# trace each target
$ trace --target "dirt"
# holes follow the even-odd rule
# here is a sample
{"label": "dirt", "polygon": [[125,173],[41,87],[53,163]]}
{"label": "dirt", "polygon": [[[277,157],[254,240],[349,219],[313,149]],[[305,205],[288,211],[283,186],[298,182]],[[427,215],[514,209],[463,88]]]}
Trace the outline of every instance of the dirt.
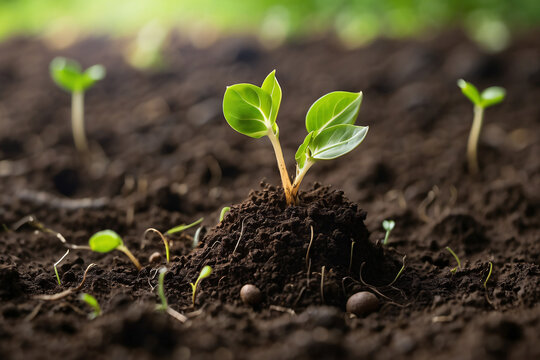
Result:
{"label": "dirt", "polygon": [[[180,35],[174,35],[164,53],[168,67],[157,72],[131,70],[120,53],[124,43],[107,39],[89,39],[62,51],[51,49],[37,39],[14,39],[0,44],[0,224],[4,225],[0,234],[0,359],[85,358],[272,359],[540,359],[540,219],[540,40],[535,31],[518,37],[510,48],[499,54],[485,54],[459,33],[447,33],[431,39],[401,41],[379,40],[364,49],[345,50],[332,37],[298,40],[270,51],[248,38],[223,39],[207,49],[195,48]],[[294,152],[305,135],[303,118],[312,101],[332,90],[365,91],[358,124],[370,126],[369,134],[357,150],[338,160],[314,165],[302,186],[299,206],[285,207],[274,156],[268,141],[250,139],[231,130],[220,113],[224,86],[239,82],[259,83],[275,67],[284,95],[278,120],[285,156],[291,171]],[[80,59],[85,66],[100,62],[107,66],[108,77],[86,93],[86,127],[95,158],[90,165],[74,152],[69,121],[69,95],[56,88],[48,76],[48,62],[58,54]],[[464,152],[473,110],[455,84],[462,77],[480,86],[501,85],[509,92],[504,104],[488,109],[479,148],[480,176],[468,175]],[[74,244],[84,245],[94,232],[107,228],[117,231],[144,266],[140,273],[121,252],[99,254],[73,249],[57,268],[63,285],[58,285],[52,266],[67,250],[58,237],[26,224],[15,230],[18,220],[30,215]],[[171,238],[171,262],[164,280],[169,307],[189,317],[185,324],[157,309],[157,270],[165,264],[162,241],[156,236],[142,237],[148,227],[164,230],[205,217],[198,247],[192,249],[196,227]],[[345,313],[346,298],[358,291],[374,292],[382,304],[376,312],[360,318]],[[242,303],[239,289],[249,282],[262,290],[262,302],[253,308]],[[92,321],[87,316],[92,310],[77,298],[82,291],[96,296],[104,313]],[[204,265],[212,265],[213,274],[201,282],[194,308],[190,288]],[[37,298],[77,287],[90,263],[94,263],[80,289],[54,302]],[[382,245],[384,218],[397,221],[386,245]],[[161,263],[149,263],[149,256],[156,251],[162,253]],[[231,211],[219,222],[220,209],[231,205]],[[460,268],[446,247],[451,248],[461,259]]]}

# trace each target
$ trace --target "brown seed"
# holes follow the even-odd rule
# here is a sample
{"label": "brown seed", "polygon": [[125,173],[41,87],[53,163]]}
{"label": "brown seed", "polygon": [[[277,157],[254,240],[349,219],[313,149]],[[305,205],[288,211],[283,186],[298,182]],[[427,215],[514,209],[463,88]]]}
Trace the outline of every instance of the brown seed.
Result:
{"label": "brown seed", "polygon": [[240,292],[240,296],[244,304],[253,306],[259,304],[262,300],[262,294],[260,290],[254,285],[250,284],[247,284],[242,287]]}
{"label": "brown seed", "polygon": [[157,263],[161,261],[161,254],[159,252],[155,252],[150,255],[149,260],[150,263]]}
{"label": "brown seed", "polygon": [[377,310],[379,306],[379,300],[375,295],[370,292],[363,291],[356,293],[349,298],[347,302],[346,307],[347,312],[352,313],[358,316],[366,315],[373,312]]}

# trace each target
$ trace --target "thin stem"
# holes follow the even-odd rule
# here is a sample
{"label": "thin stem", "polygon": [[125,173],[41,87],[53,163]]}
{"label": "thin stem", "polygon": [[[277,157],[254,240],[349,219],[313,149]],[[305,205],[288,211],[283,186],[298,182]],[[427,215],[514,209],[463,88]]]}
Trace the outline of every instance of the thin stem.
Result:
{"label": "thin stem", "polygon": [[294,204],[296,199],[291,196],[291,183],[284,159],[281,147],[278,139],[271,129],[270,131],[269,129],[268,136],[273,146],[281,177],[281,179],[284,189],[286,200],[288,205]]}
{"label": "thin stem", "polygon": [[121,251],[127,255],[130,260],[134,263],[138,270],[141,270],[142,268],[141,264],[139,262],[135,256],[130,252],[128,248],[123,245],[121,245],[117,247],[117,250]]}
{"label": "thin stem", "polygon": [[390,230],[387,230],[385,236],[384,240],[383,241],[383,245],[386,245],[390,234]]}
{"label": "thin stem", "polygon": [[303,167],[297,174],[292,185],[291,194],[296,203],[296,201],[300,185],[303,179],[307,172],[314,164],[314,162],[307,160]]}
{"label": "thin stem", "polygon": [[89,150],[84,127],[84,91],[76,91],[72,93],[72,104],[71,109],[72,125],[72,129],[75,146],[80,153],[86,154]]}
{"label": "thin stem", "polygon": [[468,166],[470,174],[476,175],[479,170],[477,154],[477,150],[480,133],[482,127],[483,117],[484,108],[480,106],[476,105],[474,108],[474,115],[473,122],[471,130],[468,141],[467,153],[468,161]]}

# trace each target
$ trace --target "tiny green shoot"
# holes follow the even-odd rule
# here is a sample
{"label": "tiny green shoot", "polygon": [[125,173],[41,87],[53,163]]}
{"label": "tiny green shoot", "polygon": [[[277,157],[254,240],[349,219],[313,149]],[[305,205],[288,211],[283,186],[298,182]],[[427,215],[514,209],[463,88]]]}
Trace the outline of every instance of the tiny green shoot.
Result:
{"label": "tiny green shoot", "polygon": [[124,244],[122,238],[115,232],[111,230],[104,230],[96,233],[89,239],[89,245],[91,250],[96,252],[103,253],[107,253],[116,250],[123,252],[130,260],[134,263],[138,270],[143,269],[139,262],[136,258],[129,250]]}
{"label": "tiny green shoot", "polygon": [[106,73],[105,68],[101,65],[94,65],[82,71],[80,64],[76,61],[60,57],[53,59],[50,65],[50,72],[52,78],[58,86],[72,94],[71,116],[73,137],[77,150],[83,154],[87,154],[89,150],[84,128],[84,93],[98,81],[103,79]]}
{"label": "tiny green shoot", "polygon": [[203,225],[196,230],[196,231],[193,237],[192,245],[192,249],[195,249],[198,245],[200,241],[201,234],[203,229]]}
{"label": "tiny green shoot", "polygon": [[164,245],[166,256],[166,260],[168,264],[170,261],[170,253],[168,241],[166,237],[158,230],[154,228],[149,228],[144,232],[143,237],[147,237],[146,236],[149,232],[153,232],[157,234],[161,238]]}
{"label": "tiny green shoot", "polygon": [[206,278],[210,276],[212,272],[212,268],[210,266],[206,265],[207,266],[204,266],[199,275],[199,276],[196,281],[195,284],[191,283],[190,284],[192,288],[192,304],[194,308],[195,306],[196,297],[198,290],[198,286],[201,281]]}
{"label": "tiny green shoot", "polygon": [[459,258],[455,252],[449,247],[446,247],[446,249],[455,259],[457,263],[457,267],[455,267],[450,270],[452,274],[455,274],[458,269],[461,269],[461,263]]}
{"label": "tiny green shoot", "polygon": [[283,156],[282,150],[279,140],[279,128],[276,121],[282,98],[281,88],[276,78],[274,69],[266,78],[261,87],[251,84],[242,83],[227,87],[223,101],[223,110],[224,116],[230,126],[238,132],[253,138],[268,137],[274,149],[287,204],[292,205],[297,203],[297,196],[300,185],[308,170],[318,161],[334,159],[350,152],[362,142],[368,132],[368,127],[354,125],[362,100],[362,92],[357,93],[341,91],[332,92],[321,97],[311,106],[307,113],[305,123],[308,134],[294,156],[297,162],[295,179],[291,182]]}
{"label": "tiny green shoot", "polygon": [[471,174],[476,175],[479,170],[477,154],[477,148],[483,120],[483,115],[485,108],[498,104],[504,100],[506,93],[505,89],[497,86],[489,87],[484,90],[480,93],[474,85],[460,78],[457,83],[461,89],[463,94],[474,104],[474,115],[473,122],[469,136],[467,150],[468,167]]}
{"label": "tiny green shoot", "polygon": [[64,255],[53,265],[55,274],[57,279],[58,284],[60,285],[62,284],[61,282],[57,268],[58,264],[62,261],[63,261],[65,257],[69,254],[70,250],[68,249]]}
{"label": "tiny green shoot", "polygon": [[161,305],[158,305],[158,310],[166,311],[168,308],[168,304],[167,299],[165,295],[164,288],[164,278],[167,271],[167,267],[163,267],[159,269],[158,288],[158,294],[160,298],[161,302]]}
{"label": "tiny green shoot", "polygon": [[223,207],[223,209],[221,211],[219,219],[219,222],[222,222],[226,214],[226,213],[230,211],[230,207]]}
{"label": "tiny green shoot", "polygon": [[386,232],[385,237],[383,241],[383,245],[386,245],[390,234],[393,229],[394,229],[395,225],[395,221],[393,220],[385,220],[382,222],[382,226],[383,228]]}
{"label": "tiny green shoot", "polygon": [[91,295],[86,293],[82,293],[79,297],[80,300],[83,301],[93,309],[93,312],[88,315],[89,319],[94,319],[99,316],[100,316],[101,312],[101,309],[99,304],[97,300],[94,296]]}
{"label": "tiny green shoot", "polygon": [[489,280],[491,276],[493,268],[493,266],[492,262],[489,262],[489,271],[485,281],[484,280],[483,286],[487,292],[487,283]]}
{"label": "tiny green shoot", "polygon": [[183,224],[172,228],[166,231],[165,235],[169,235],[181,232],[183,231],[199,224],[205,219],[203,218],[201,218],[196,221],[190,224]]}

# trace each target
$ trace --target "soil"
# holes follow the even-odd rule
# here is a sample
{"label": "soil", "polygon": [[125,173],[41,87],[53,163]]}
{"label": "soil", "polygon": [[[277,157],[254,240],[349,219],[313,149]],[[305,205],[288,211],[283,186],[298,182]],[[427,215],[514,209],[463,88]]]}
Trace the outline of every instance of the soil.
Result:
{"label": "soil", "polygon": [[[250,38],[228,38],[201,50],[177,34],[164,51],[167,66],[159,71],[137,71],[127,66],[122,55],[123,42],[102,38],[88,39],[60,52],[35,39],[14,39],[0,44],[0,291],[0,359],[174,358],[183,359],[540,359],[540,105],[540,38],[537,32],[520,35],[509,49],[497,54],[484,53],[459,33],[450,32],[430,39],[393,41],[381,39],[362,49],[345,50],[331,37],[297,40],[269,51]],[[299,205],[286,208],[270,143],[236,134],[221,117],[221,100],[226,85],[241,82],[259,83],[275,67],[284,95],[278,120],[284,153],[292,171],[294,152],[305,135],[303,118],[312,101],[332,90],[365,91],[358,124],[370,126],[369,134],[357,150],[338,160],[314,165],[302,186]],[[93,162],[83,161],[74,150],[69,120],[70,96],[55,87],[48,75],[48,63],[56,54],[81,59],[85,67],[98,62],[107,65],[108,77],[86,93],[86,125],[94,156]],[[480,86],[501,85],[509,92],[504,104],[488,109],[479,148],[480,176],[468,175],[464,152],[473,110],[455,84],[462,77]],[[171,262],[164,280],[169,307],[189,317],[185,323],[157,310],[157,271],[166,263],[149,263],[151,253],[164,251],[160,237],[142,235],[149,226],[163,231],[205,216],[197,247],[192,249],[196,227],[171,237]],[[84,245],[94,232],[108,228],[117,231],[144,266],[139,272],[121,252],[102,254],[73,249],[57,268],[63,284],[58,286],[52,266],[67,250],[53,232],[59,232],[72,244]],[[375,292],[381,303],[379,310],[361,318],[345,313],[346,298],[359,291]],[[262,291],[262,302],[253,308],[242,303],[239,289],[250,282]],[[102,308],[103,315],[89,321],[89,308],[77,298],[82,291],[96,296]],[[189,287],[205,264],[214,267],[212,275],[201,282],[194,308]],[[56,301],[37,299],[78,286],[91,262],[83,287]],[[27,223],[16,228],[20,219],[31,215],[52,232],[41,231]],[[397,221],[386,245],[382,245],[384,218]],[[445,247],[451,248],[461,259],[460,268]],[[220,209],[231,205],[231,211],[219,222]]]}

